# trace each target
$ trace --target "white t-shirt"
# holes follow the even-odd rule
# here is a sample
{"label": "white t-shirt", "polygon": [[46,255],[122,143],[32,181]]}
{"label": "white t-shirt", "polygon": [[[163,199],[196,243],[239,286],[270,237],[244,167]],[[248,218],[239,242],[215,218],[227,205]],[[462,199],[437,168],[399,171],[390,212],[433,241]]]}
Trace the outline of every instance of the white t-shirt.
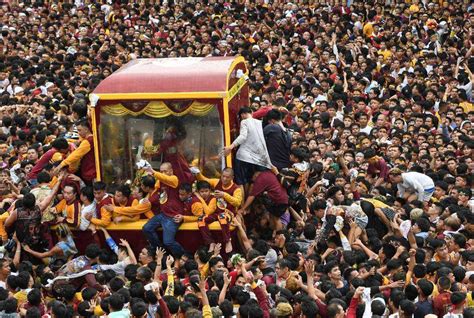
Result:
{"label": "white t-shirt", "polygon": [[93,216],[93,218],[96,218],[96,205],[95,201],[90,204],[91,205],[85,206],[84,205],[81,211],[81,218],[80,225],[79,227],[81,231],[86,231],[90,224],[90,221],[85,218],[85,215],[91,212],[92,212]]}
{"label": "white t-shirt", "polygon": [[360,129],[360,132],[365,133],[368,135],[370,135],[370,133],[372,129],[373,128],[367,125],[366,127]]}
{"label": "white t-shirt", "polygon": [[5,80],[0,81],[0,93],[4,91],[7,87],[8,85],[9,87],[10,82],[8,78],[3,79]]}

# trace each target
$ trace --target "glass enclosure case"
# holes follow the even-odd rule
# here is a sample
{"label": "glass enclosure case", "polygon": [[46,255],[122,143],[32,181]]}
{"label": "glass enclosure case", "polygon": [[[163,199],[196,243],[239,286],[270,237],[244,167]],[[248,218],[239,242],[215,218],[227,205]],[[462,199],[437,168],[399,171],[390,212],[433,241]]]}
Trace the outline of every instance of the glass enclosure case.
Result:
{"label": "glass enclosure case", "polygon": [[155,170],[159,170],[160,163],[165,161],[172,162],[174,169],[179,178],[179,172],[194,166],[207,170],[210,175],[224,166],[224,160],[218,156],[224,145],[223,127],[221,123],[217,106],[213,106],[203,113],[190,112],[186,114],[176,113],[160,118],[148,116],[146,112],[136,113],[130,112],[118,115],[107,110],[107,106],[101,109],[99,130],[101,163],[103,181],[109,184],[118,184],[136,179],[136,164],[140,159],[145,159],[152,165]]}

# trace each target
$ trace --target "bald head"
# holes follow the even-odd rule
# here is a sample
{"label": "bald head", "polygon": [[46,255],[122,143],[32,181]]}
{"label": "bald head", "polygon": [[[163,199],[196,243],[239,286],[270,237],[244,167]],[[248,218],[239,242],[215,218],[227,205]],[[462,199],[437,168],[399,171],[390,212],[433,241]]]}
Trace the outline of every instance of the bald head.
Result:
{"label": "bald head", "polygon": [[227,187],[231,185],[233,181],[233,179],[234,173],[232,168],[226,168],[222,170],[221,180],[222,184]]}
{"label": "bald head", "polygon": [[160,168],[160,172],[162,173],[170,176],[173,175],[173,169],[171,163],[167,162],[165,162],[161,164]]}
{"label": "bald head", "polygon": [[228,167],[226,168],[224,168],[223,171],[232,176],[234,176],[234,172],[232,168]]}

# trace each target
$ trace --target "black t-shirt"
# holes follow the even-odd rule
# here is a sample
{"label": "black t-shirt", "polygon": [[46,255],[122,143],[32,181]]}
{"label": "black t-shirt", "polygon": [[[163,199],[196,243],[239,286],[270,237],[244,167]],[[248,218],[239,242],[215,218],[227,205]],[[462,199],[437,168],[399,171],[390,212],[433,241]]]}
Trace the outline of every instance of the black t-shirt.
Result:
{"label": "black t-shirt", "polygon": [[263,130],[266,143],[268,151],[272,164],[279,170],[290,167],[290,162],[291,136],[288,131],[284,131],[278,124],[268,124]]}
{"label": "black t-shirt", "polygon": [[416,303],[416,309],[414,314],[414,318],[419,318],[424,317],[429,314],[433,314],[433,305],[431,300],[423,300],[425,301],[420,301]]}

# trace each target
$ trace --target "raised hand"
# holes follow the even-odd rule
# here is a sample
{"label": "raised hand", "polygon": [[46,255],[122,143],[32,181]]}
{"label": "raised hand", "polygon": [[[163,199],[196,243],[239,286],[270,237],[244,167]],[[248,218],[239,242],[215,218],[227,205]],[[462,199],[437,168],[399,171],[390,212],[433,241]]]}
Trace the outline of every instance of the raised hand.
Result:
{"label": "raised hand", "polygon": [[365,287],[361,287],[363,286],[359,287],[358,287],[355,292],[353,297],[356,298],[361,298],[359,297],[363,294]]}
{"label": "raised hand", "polygon": [[166,260],[167,269],[171,269],[174,263],[174,259],[173,256],[169,255]]}
{"label": "raised hand", "polygon": [[206,281],[204,279],[200,279],[199,284],[200,285],[198,285],[201,292],[202,293],[204,293],[206,290]]}
{"label": "raised hand", "polygon": [[220,243],[216,243],[218,244],[215,244],[213,251],[213,255],[215,256],[220,255],[220,250],[221,252],[222,244]]}
{"label": "raised hand", "polygon": [[228,273],[226,272],[224,272],[223,275],[224,285],[229,286],[231,282],[231,278],[230,278]]}
{"label": "raised hand", "polygon": [[89,309],[86,311],[91,312],[93,313],[95,309],[95,308],[97,305],[97,301],[95,299],[91,299],[89,302]]}
{"label": "raised hand", "polygon": [[156,250],[156,259],[158,264],[161,264],[161,260],[162,260],[166,252],[163,248],[158,247]]}
{"label": "raised hand", "polygon": [[312,276],[314,272],[314,269],[315,265],[313,260],[309,260],[304,263],[305,274],[306,272],[307,276],[307,277]]}
{"label": "raised hand", "polygon": [[120,239],[120,241],[119,245],[126,247],[130,246],[129,245],[128,241],[124,239]]}

